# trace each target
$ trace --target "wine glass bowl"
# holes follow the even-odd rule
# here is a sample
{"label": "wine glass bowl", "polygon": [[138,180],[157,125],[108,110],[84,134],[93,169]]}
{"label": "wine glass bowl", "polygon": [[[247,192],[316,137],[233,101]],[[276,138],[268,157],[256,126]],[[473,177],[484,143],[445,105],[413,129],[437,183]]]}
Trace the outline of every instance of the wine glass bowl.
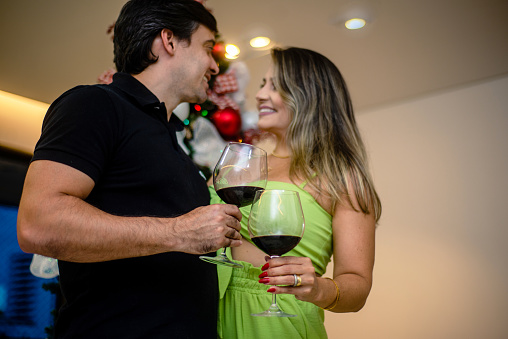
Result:
{"label": "wine glass bowl", "polygon": [[[297,246],[303,235],[305,226],[304,217],[298,192],[287,190],[264,190],[256,192],[249,217],[248,224],[249,234],[254,244],[260,249],[271,257],[278,257],[288,252]],[[283,312],[278,306],[276,300],[276,295],[272,294],[272,303],[267,311],[251,315],[258,316],[294,317],[294,315]]]}
{"label": "wine glass bowl", "polygon": [[[249,144],[234,142],[230,142],[226,146],[213,172],[213,178],[214,188],[218,196],[226,203],[235,205],[240,208],[251,204],[257,191],[263,190],[266,186],[267,178],[267,155],[265,151],[255,146]],[[243,267],[243,266],[228,259],[226,255],[226,248],[216,257],[200,256],[200,259],[212,263],[233,267]]]}

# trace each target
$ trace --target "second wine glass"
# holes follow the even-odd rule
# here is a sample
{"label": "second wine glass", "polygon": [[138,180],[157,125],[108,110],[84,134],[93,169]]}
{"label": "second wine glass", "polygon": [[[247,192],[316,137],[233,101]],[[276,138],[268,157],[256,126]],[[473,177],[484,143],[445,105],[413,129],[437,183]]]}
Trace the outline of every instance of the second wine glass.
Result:
{"label": "second wine glass", "polygon": [[[267,156],[266,151],[253,145],[235,142],[230,142],[225,148],[213,172],[213,184],[218,196],[226,203],[235,205],[240,208],[252,204],[256,192],[262,190],[266,187],[267,177]],[[226,247],[220,254],[214,257],[200,256],[200,259],[212,263],[233,267],[243,267],[243,266],[230,260],[226,255]]]}
{"label": "second wine glass", "polygon": [[[281,256],[294,248],[300,241],[303,235],[305,225],[303,212],[298,192],[287,190],[264,190],[256,193],[249,217],[248,224],[249,234],[254,244],[260,249],[272,258]],[[286,313],[280,309],[277,303],[276,294],[272,294],[272,303],[266,311],[250,315],[254,316],[275,317],[295,317],[296,315]]]}

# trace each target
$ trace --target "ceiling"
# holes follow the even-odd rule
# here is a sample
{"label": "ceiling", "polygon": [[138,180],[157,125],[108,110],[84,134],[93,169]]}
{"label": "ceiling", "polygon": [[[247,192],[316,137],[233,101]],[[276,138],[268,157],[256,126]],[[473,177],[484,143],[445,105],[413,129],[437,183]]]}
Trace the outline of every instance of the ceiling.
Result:
{"label": "ceiling", "polygon": [[[267,52],[251,52],[245,44],[250,35],[258,33],[270,34],[278,45],[303,47],[315,50],[327,56],[339,67],[347,82],[357,109],[364,110],[508,74],[508,0],[254,0],[208,0],[207,4],[217,18],[223,40],[240,45],[242,52],[241,60],[248,66],[251,80],[247,89],[248,105],[252,105],[254,95],[268,64]],[[116,18],[125,0],[95,0],[79,1],[57,0],[0,0],[0,90],[49,103],[64,91],[78,84],[95,83],[98,76],[105,70],[112,67],[112,43],[106,31]],[[339,21],[344,14],[355,11],[366,15],[369,22],[363,30],[347,31]]]}

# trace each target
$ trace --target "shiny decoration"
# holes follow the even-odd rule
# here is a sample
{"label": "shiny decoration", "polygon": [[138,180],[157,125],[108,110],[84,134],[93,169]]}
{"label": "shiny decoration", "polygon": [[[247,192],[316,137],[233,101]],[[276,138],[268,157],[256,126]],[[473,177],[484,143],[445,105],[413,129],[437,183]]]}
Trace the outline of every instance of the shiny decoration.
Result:
{"label": "shiny decoration", "polygon": [[228,107],[221,110],[217,110],[211,117],[213,123],[222,137],[227,141],[240,140],[240,135],[242,123],[240,113],[236,110]]}

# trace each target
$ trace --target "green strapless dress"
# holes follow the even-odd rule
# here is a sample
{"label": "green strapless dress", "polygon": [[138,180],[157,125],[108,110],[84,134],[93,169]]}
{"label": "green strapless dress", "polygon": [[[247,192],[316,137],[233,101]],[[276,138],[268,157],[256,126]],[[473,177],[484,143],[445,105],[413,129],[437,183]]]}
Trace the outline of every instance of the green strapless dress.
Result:
{"label": "green strapless dress", "polygon": [[[236,261],[242,264],[245,268],[231,268],[217,265],[220,291],[218,328],[218,337],[226,339],[273,338],[281,339],[288,338],[292,339],[303,338],[315,339],[328,338],[324,326],[324,311],[313,304],[297,300],[293,295],[277,295],[277,301],[280,308],[287,313],[296,314],[298,317],[276,318],[251,316],[251,313],[258,313],[266,310],[271,303],[272,294],[267,292],[268,286],[258,283],[261,268],[242,261]],[[305,230],[303,238],[297,246],[284,256],[293,256],[308,257],[312,260],[317,275],[323,275],[330,260],[333,252],[332,245],[332,217],[315,200],[310,194],[303,189],[305,183],[299,186],[287,183],[268,181],[266,189],[276,189],[291,190],[299,192],[305,219]],[[252,243],[248,233],[247,223],[250,211],[250,206],[242,208],[242,227],[241,234],[243,239]],[[211,204],[223,203],[210,186]],[[227,257],[231,258],[231,253],[229,248]]]}

